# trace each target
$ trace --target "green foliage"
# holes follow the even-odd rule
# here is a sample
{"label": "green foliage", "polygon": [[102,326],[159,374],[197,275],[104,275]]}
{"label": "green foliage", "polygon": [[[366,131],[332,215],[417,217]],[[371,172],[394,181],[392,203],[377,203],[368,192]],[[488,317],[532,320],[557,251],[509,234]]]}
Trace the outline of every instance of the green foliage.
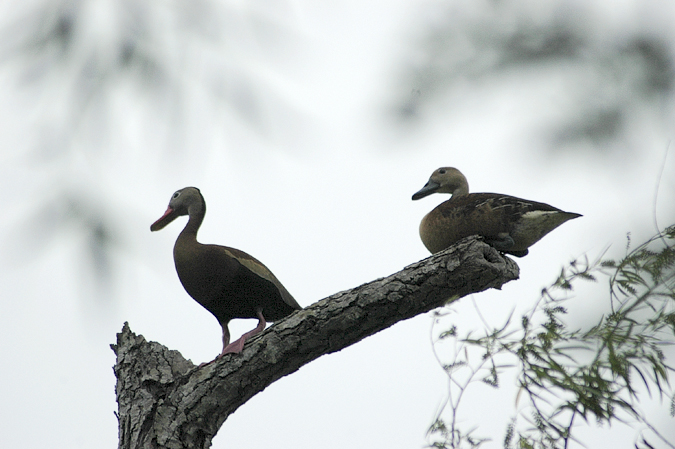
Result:
{"label": "green foliage", "polygon": [[[458,425],[458,411],[462,396],[470,384],[478,380],[496,388],[507,369],[518,369],[518,399],[527,401],[507,427],[502,446],[507,449],[548,449],[567,448],[574,439],[574,424],[580,420],[608,424],[630,418],[648,429],[649,436],[659,440],[668,447],[674,447],[645,418],[638,407],[640,394],[656,394],[662,399],[669,396],[670,414],[675,417],[675,399],[669,386],[669,375],[674,369],[667,363],[664,348],[675,343],[675,225],[631,251],[628,237],[627,254],[622,260],[576,261],[563,268],[555,283],[544,289],[531,311],[516,325],[511,318],[499,329],[489,330],[487,324],[483,336],[474,339],[471,333],[460,338],[456,326],[441,334],[442,339],[455,339],[455,361],[444,366],[450,380],[449,406],[451,418],[447,423],[441,417],[444,411],[440,410],[429,432],[433,448],[477,448],[488,439],[472,437],[473,430],[463,434]],[[571,329],[564,321],[569,293],[579,281],[596,282],[599,277],[608,279],[609,306],[607,314],[588,330]],[[654,447],[642,434],[636,448]],[[480,361],[471,363],[469,353],[479,351]],[[452,390],[460,393],[453,398]]]}

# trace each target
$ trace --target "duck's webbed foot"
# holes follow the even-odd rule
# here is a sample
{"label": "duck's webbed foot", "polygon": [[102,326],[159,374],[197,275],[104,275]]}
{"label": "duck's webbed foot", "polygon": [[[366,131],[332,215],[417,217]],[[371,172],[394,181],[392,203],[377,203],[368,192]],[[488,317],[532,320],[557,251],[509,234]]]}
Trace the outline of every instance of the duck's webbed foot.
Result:
{"label": "duck's webbed foot", "polygon": [[257,314],[259,321],[258,326],[251,331],[244,334],[236,341],[232,343],[227,344],[223,338],[224,347],[222,352],[217,358],[221,357],[228,353],[240,353],[243,349],[245,342],[251,337],[261,332],[265,329],[266,325],[266,321],[262,313],[262,310],[258,309]]}
{"label": "duck's webbed foot", "polygon": [[200,363],[199,368],[209,365],[214,362],[221,358],[225,353],[225,349],[233,345],[229,345],[230,335],[228,325],[228,320],[220,323],[222,329],[222,333],[223,351],[214,359],[209,362]]}
{"label": "duck's webbed foot", "polygon": [[529,252],[529,250],[525,249],[526,250],[518,251],[505,251],[505,253],[510,254],[517,257],[522,257],[526,256]]}
{"label": "duck's webbed foot", "polygon": [[507,233],[500,233],[495,237],[485,238],[485,242],[499,251],[506,252],[515,245],[513,238]]}
{"label": "duck's webbed foot", "polygon": [[523,257],[529,253],[528,249],[522,250],[511,250],[515,243],[512,237],[507,233],[500,233],[495,237],[489,238],[485,238],[485,242],[494,248],[503,253],[510,254],[517,257]]}

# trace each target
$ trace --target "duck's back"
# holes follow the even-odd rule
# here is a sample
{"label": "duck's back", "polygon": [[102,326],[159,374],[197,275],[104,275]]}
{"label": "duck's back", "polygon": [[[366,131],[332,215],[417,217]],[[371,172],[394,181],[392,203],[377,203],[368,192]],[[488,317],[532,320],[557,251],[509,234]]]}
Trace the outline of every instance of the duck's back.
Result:
{"label": "duck's back", "polygon": [[548,204],[525,200],[513,196],[491,193],[475,193],[460,196],[455,196],[442,203],[425,216],[420,225],[420,236],[425,246],[433,253],[441,251],[461,239],[473,235],[479,235],[489,239],[498,239],[507,233],[514,241],[514,245],[510,250],[518,253],[525,250],[563,222],[580,215],[567,213]]}

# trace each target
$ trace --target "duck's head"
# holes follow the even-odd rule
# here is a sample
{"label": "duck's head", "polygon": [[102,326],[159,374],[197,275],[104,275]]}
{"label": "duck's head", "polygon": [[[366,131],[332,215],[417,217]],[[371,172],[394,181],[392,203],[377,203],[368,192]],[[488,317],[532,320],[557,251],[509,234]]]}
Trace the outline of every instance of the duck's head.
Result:
{"label": "duck's head", "polygon": [[463,174],[455,168],[451,167],[441,167],[433,172],[426,185],[412,196],[412,200],[417,200],[434,193],[448,193],[452,195],[465,195],[469,193],[468,182]]}
{"label": "duck's head", "polygon": [[162,229],[178,217],[190,214],[191,210],[196,213],[197,208],[203,209],[205,206],[203,197],[197,187],[186,187],[175,192],[171,198],[166,213],[150,226],[151,231],[157,231]]}

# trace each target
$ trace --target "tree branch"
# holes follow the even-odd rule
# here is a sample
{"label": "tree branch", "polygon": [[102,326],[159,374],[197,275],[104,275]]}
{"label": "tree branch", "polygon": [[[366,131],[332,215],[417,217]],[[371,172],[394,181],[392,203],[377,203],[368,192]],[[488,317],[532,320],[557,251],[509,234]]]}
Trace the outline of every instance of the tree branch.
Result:
{"label": "tree branch", "polygon": [[469,294],[495,288],[518,278],[519,269],[515,263],[475,237],[469,237],[442,252],[406,267],[400,272],[330,296],[276,323],[248,342],[242,353],[225,355],[215,363],[198,368],[175,351],[133,333],[126,322],[116,344],[111,346],[117,355],[116,367],[120,449],[160,448],[208,448],[217,431],[230,414],[256,394],[278,379],[293,372],[322,355],[338,351],[386,328],[399,321],[424,313]]}

